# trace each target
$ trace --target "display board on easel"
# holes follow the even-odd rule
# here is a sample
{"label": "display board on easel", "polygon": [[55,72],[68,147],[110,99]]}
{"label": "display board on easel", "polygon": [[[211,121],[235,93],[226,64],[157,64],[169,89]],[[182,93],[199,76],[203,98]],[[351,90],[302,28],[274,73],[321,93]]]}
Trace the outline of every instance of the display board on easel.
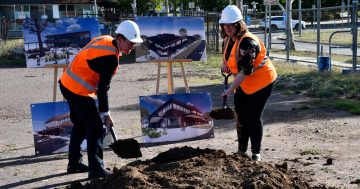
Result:
{"label": "display board on easel", "polygon": [[194,61],[206,61],[206,38],[204,28],[204,18],[198,17],[136,17],[135,21],[139,26],[144,42],[136,47],[136,62],[146,62],[157,63],[158,68],[157,73],[156,94],[159,94],[160,77],[161,67],[162,64],[166,64],[167,68],[168,90],[168,94],[174,94],[173,69],[173,63],[179,63],[181,67],[181,73],[184,80],[186,93],[190,92],[185,74],[184,63]]}
{"label": "display board on easel", "polygon": [[141,32],[142,38],[144,42],[136,47],[136,62],[147,62],[155,59],[159,60],[185,59],[190,59],[194,61],[206,61],[206,38],[204,28],[204,18],[200,17],[136,17],[134,21],[138,24]]}
{"label": "display board on easel", "polygon": [[67,18],[56,20],[55,22],[51,22],[46,19],[36,19],[26,18],[23,23],[24,43],[25,52],[27,67],[45,67],[46,64],[65,64],[71,62],[78,52],[83,47],[95,37],[100,36],[100,31],[99,20],[96,18]]}

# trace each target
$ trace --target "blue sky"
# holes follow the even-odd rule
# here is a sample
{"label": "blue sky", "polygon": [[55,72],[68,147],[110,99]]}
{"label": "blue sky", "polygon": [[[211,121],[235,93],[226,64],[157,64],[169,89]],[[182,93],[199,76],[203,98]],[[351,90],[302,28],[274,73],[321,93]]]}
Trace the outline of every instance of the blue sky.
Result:
{"label": "blue sky", "polygon": [[[44,40],[46,40],[44,36],[58,34],[77,32],[84,31],[90,31],[91,33],[91,38],[93,38],[101,35],[100,30],[99,23],[98,19],[94,18],[67,18],[63,19],[60,19],[52,23],[49,22],[45,30],[41,33],[43,41]],[[29,31],[24,29],[24,37],[25,43],[34,42],[38,42],[36,34],[30,34]]]}
{"label": "blue sky", "polygon": [[33,130],[37,131],[41,130],[45,128],[45,121],[54,116],[59,115],[66,113],[70,111],[68,105],[66,101],[61,101],[63,102],[52,102],[42,103],[32,104],[30,105],[32,118]]}
{"label": "blue sky", "polygon": [[212,108],[212,105],[210,93],[183,93],[181,94],[161,95],[141,96],[139,97],[140,101],[140,106],[141,108],[145,108],[149,111],[150,115],[153,112],[164,103],[168,100],[171,99],[175,99],[180,101],[186,104],[191,104],[200,109],[203,113],[206,112],[210,112]]}
{"label": "blue sky", "polygon": [[205,39],[204,18],[200,17],[136,17],[134,21],[139,25],[141,35],[152,36],[159,34],[167,33],[179,35],[179,29],[183,28],[187,29],[187,34],[190,36],[197,34],[201,36],[204,41]]}

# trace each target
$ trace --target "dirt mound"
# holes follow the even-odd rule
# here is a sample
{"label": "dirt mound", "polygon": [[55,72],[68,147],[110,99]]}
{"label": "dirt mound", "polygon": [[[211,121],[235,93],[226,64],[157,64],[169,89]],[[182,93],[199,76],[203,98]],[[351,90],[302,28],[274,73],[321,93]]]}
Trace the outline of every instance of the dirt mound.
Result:
{"label": "dirt mound", "polygon": [[[236,154],[228,155],[222,150],[202,149],[185,146],[180,148],[174,148],[160,154],[151,160],[141,161],[134,161],[119,169],[114,168],[114,173],[107,178],[93,181],[86,184],[81,188],[105,188],[109,189],[128,188],[241,188],[258,189],[277,188],[288,189],[292,188],[305,189],[311,188],[326,189],[326,186],[312,186],[293,171],[288,170],[286,163],[274,166],[264,162],[254,162],[249,158],[240,156]],[[79,183],[73,183],[71,188],[79,188]]]}

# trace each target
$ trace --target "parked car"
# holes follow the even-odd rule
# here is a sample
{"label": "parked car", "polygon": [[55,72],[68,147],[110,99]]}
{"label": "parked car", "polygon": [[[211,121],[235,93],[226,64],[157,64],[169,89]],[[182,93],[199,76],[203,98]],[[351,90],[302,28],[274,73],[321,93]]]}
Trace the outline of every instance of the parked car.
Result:
{"label": "parked car", "polygon": [[[271,16],[271,29],[274,30],[285,29],[286,27],[286,22],[283,17],[284,16]],[[291,24],[293,29],[298,30],[298,28],[299,20],[296,20],[292,19],[292,24]],[[264,18],[260,20],[259,24],[259,28],[261,29],[265,29],[265,18]],[[302,29],[306,29],[306,22],[302,21],[301,20],[301,25]],[[269,19],[267,19],[267,28],[269,28]]]}

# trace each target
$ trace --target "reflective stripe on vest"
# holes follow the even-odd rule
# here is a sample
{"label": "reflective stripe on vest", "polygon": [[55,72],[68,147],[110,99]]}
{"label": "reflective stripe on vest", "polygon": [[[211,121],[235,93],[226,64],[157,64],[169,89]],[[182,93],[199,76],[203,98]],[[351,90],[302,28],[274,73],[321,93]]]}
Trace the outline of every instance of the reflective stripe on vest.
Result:
{"label": "reflective stripe on vest", "polygon": [[[97,91],[97,87],[99,80],[99,75],[88,66],[87,60],[89,60],[103,56],[115,55],[119,58],[119,53],[117,48],[112,45],[113,38],[110,36],[100,36],[102,37],[95,38],[84,47],[79,52],[66,70],[60,79],[62,84],[69,90],[76,94],[83,96],[92,96],[96,95]],[[115,69],[113,74],[117,73]]]}
{"label": "reflective stripe on vest", "polygon": [[[80,84],[84,87],[91,91],[95,91],[97,87],[96,85],[96,88],[92,86],[85,81],[83,80],[74,73],[70,70],[72,69],[66,69],[67,74],[74,80]],[[104,46],[86,46],[83,50],[91,48],[96,49],[109,50],[115,53],[117,52],[115,48],[114,47]],[[69,68],[71,68],[71,64],[70,63]],[[99,41],[98,39],[96,42]]]}

